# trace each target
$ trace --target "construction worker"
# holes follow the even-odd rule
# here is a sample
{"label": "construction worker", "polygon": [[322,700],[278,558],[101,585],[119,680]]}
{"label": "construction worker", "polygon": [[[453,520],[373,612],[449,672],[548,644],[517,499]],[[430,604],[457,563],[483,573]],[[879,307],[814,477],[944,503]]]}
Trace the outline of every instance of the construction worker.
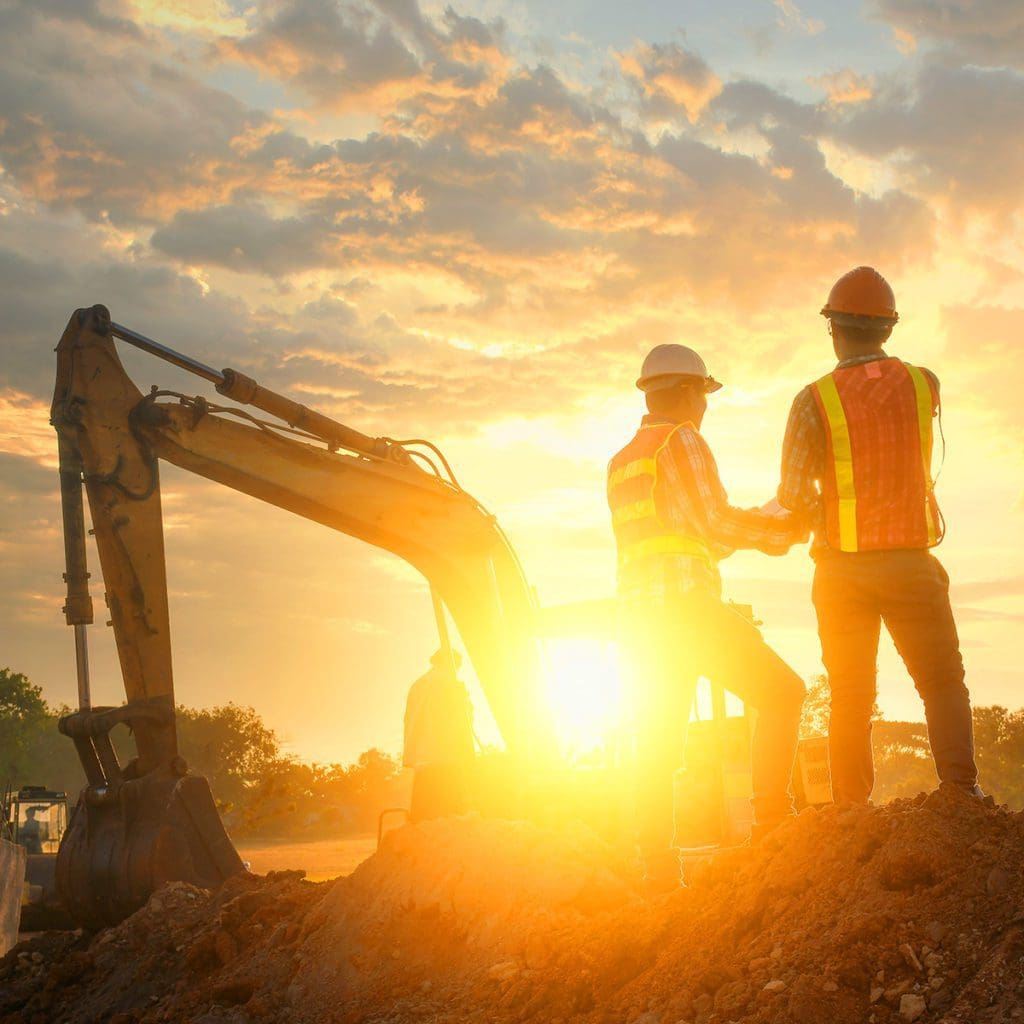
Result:
{"label": "construction worker", "polygon": [[934,417],[939,409],[939,382],[931,372],[886,355],[883,348],[898,320],[892,288],[874,268],[861,266],[837,280],[821,313],[826,317],[838,363],[832,372],[800,391],[793,404],[785,435],[778,503],[806,519],[815,532],[811,552],[816,564],[813,591],[823,658],[831,691],[829,742],[833,794],[835,801],[867,802],[875,782],[871,742],[871,716],[876,697],[877,652],[881,621],[885,624],[923,700],[933,756],[940,781],[980,796],[974,757],[972,715],[944,568],[928,551],[942,540],[943,522],[934,494],[931,467]]}
{"label": "construction worker", "polygon": [[720,389],[697,352],[680,344],[656,346],[645,358],[636,386],[644,393],[648,412],[632,440],[611,459],[608,469],[608,499],[618,553],[618,589],[633,683],[636,723],[638,836],[648,885],[655,889],[679,884],[679,864],[673,845],[673,776],[680,763],[698,676],[713,678],[759,711],[752,744],[754,840],[793,813],[789,789],[805,687],[799,677],[765,642],[753,623],[723,602],[717,561],[741,547],[779,555],[807,534],[793,516],[730,506],[712,454],[700,432],[709,394]]}
{"label": "construction worker", "polygon": [[37,818],[38,811],[46,811],[46,806],[29,806],[26,810],[26,818],[18,828],[18,841],[30,855],[43,854],[43,841],[48,838],[48,823]]}
{"label": "construction worker", "polygon": [[413,683],[408,695],[404,723],[403,766],[415,769],[410,806],[410,820],[414,822],[438,817],[465,813],[468,801],[468,780],[475,754],[472,705],[466,688],[457,675],[462,660],[459,652],[442,648],[432,655],[430,669]]}

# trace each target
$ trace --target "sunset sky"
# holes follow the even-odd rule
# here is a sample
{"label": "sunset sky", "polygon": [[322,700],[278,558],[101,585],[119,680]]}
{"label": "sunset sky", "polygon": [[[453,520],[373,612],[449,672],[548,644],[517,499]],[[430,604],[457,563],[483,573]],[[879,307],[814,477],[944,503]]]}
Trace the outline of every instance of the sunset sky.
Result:
{"label": "sunset sky", "polygon": [[[624,3],[376,0],[0,0],[0,494],[0,663],[28,675],[52,702],[75,700],[73,638],[65,622],[55,435],[48,423],[56,343],[73,309],[103,301],[116,320],[217,367],[232,366],[369,434],[428,437],[443,447],[463,484],[499,516],[545,605],[613,594],[615,557],[603,491],[606,460],[630,436],[642,406],[633,384],[647,348],[671,340],[696,347],[725,388],[712,397],[704,427],[734,504],[759,505],[775,492],[782,432],[793,394],[834,362],[820,309],[834,278],[862,262],[876,266],[893,285],[901,318],[889,348],[941,377],[947,453],[937,488],[949,529],[939,554],[949,570],[974,702],[1024,705],[1024,245],[1024,5],[998,0],[738,0]],[[301,758],[350,761],[371,744],[398,751],[405,692],[437,644],[428,592],[422,578],[387,554],[166,466],[163,475],[177,698],[188,705],[251,704]],[[778,560],[745,552],[723,563],[727,596],[755,605],[768,638],[806,679],[822,670],[809,595],[812,564],[803,547]],[[96,703],[121,703],[123,695],[93,552],[97,625],[90,629]],[[887,639],[880,660],[880,703],[888,718],[921,718],[920,704]],[[124,361],[142,390],[153,384],[213,395],[205,384],[130,352]]]}

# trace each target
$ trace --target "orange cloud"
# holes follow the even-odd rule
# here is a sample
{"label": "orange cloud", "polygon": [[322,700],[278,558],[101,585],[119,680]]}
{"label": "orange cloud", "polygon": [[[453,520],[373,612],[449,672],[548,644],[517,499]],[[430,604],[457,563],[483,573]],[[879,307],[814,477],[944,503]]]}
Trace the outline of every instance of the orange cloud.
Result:
{"label": "orange cloud", "polygon": [[618,55],[620,70],[639,92],[647,110],[654,115],[671,119],[683,112],[690,123],[694,123],[708,104],[721,90],[721,82],[700,57],[676,44],[638,44],[632,51]]}
{"label": "orange cloud", "polygon": [[840,71],[809,79],[810,83],[822,89],[826,94],[828,105],[835,106],[860,103],[870,99],[873,95],[872,85],[868,80],[851,69],[847,68]]}
{"label": "orange cloud", "polygon": [[56,433],[49,423],[49,404],[20,391],[10,388],[5,388],[0,391],[0,452],[28,459],[40,465],[53,469],[57,467]]}

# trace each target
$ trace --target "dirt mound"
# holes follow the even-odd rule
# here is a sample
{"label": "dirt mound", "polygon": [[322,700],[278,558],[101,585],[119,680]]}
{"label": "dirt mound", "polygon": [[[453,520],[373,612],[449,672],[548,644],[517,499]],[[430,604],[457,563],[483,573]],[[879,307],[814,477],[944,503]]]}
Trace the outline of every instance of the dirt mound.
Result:
{"label": "dirt mound", "polygon": [[314,885],[289,872],[235,879],[214,894],[179,884],[166,888],[124,924],[94,936],[53,933],[17,947],[0,962],[0,1022],[66,1022],[292,1022],[521,1021],[653,1024],[798,1021],[802,1024],[902,1021],[981,1022],[1024,1018],[1024,817],[954,793],[937,793],[879,808],[834,808],[804,812],[755,849],[737,851],[688,869],[689,887],[659,898],[644,898],[627,866],[584,828],[545,830],[528,824],[466,818],[425,824],[392,832],[379,852],[346,879]]}

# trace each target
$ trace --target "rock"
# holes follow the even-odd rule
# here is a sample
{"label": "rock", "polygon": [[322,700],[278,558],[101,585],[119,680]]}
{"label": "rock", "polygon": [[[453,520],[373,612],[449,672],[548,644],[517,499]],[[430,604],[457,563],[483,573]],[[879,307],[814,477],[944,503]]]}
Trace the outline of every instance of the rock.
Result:
{"label": "rock", "polygon": [[238,978],[222,982],[213,988],[212,994],[215,1001],[229,1005],[236,1005],[248,1002],[253,996],[256,986],[254,980],[250,978]]}
{"label": "rock", "polygon": [[907,964],[916,972],[920,973],[923,968],[914,950],[909,943],[903,943],[899,948],[899,952]]}
{"label": "rock", "polygon": [[520,973],[521,969],[517,963],[513,961],[502,961],[491,966],[488,970],[487,974],[490,979],[503,983],[509,982]]}
{"label": "rock", "polygon": [[869,996],[869,1002],[873,1004],[879,1001],[882,997],[884,993],[884,989],[877,986],[871,988]]}
{"label": "rock", "polygon": [[911,990],[913,983],[909,980],[904,980],[889,988],[884,991],[884,997],[888,1003],[895,1003],[902,998],[903,995]]}
{"label": "rock", "polygon": [[945,983],[945,979],[939,975],[930,979],[930,987],[935,991],[941,990]]}
{"label": "rock", "polygon": [[231,935],[225,929],[220,929],[215,933],[213,941],[214,950],[218,959],[222,964],[226,965],[237,956],[237,944]]}
{"label": "rock", "polygon": [[926,1003],[923,997],[915,993],[906,993],[901,998],[899,1008],[899,1015],[908,1021],[915,1021],[926,1011]]}
{"label": "rock", "polygon": [[838,984],[834,981],[830,980],[825,982],[822,986],[822,990],[826,992],[837,992],[839,988]]}
{"label": "rock", "polygon": [[771,951],[770,955],[771,959],[776,960],[782,958],[783,950],[781,944],[776,944]]}
{"label": "rock", "polygon": [[940,944],[948,933],[948,928],[940,922],[936,921],[932,921],[926,928],[926,933],[931,942],[936,946]]}
{"label": "rock", "polygon": [[783,991],[786,987],[786,983],[780,979],[772,979],[763,986],[763,991],[774,993]]}
{"label": "rock", "polygon": [[989,895],[994,895],[1004,893],[1009,889],[1011,882],[1010,874],[1001,867],[997,866],[990,871],[986,880],[986,888]]}

